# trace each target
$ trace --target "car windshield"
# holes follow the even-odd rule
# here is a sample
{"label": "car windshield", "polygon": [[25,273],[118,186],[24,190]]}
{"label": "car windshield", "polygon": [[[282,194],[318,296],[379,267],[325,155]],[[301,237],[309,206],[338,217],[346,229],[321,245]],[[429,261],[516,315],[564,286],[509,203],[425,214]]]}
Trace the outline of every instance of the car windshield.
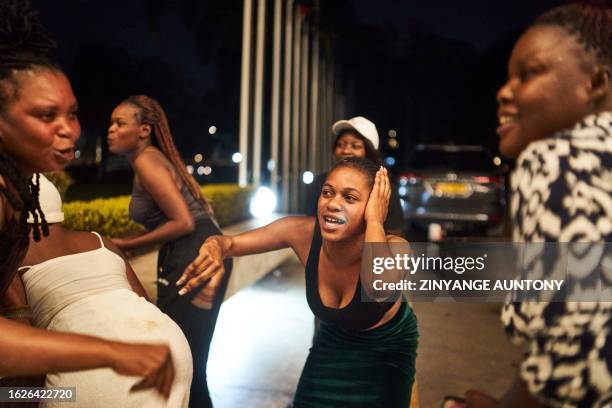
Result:
{"label": "car windshield", "polygon": [[412,170],[451,170],[474,171],[484,171],[491,172],[497,170],[491,157],[484,151],[456,151],[434,150],[415,150],[408,160],[406,168]]}

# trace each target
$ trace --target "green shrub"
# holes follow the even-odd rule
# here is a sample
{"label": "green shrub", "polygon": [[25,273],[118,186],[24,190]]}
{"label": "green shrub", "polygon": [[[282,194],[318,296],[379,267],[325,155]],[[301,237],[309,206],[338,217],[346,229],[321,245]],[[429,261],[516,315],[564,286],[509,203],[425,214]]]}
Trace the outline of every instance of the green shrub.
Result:
{"label": "green shrub", "polygon": [[[64,204],[63,210],[65,214],[64,225],[71,229],[78,230],[95,231],[109,237],[127,236],[142,233],[143,228],[129,219],[128,214],[128,208],[130,196],[120,196],[115,198],[97,199],[90,201],[75,201]],[[202,190],[205,196],[211,200],[215,215],[221,226],[226,226],[249,218],[248,207],[249,200],[254,188],[250,187],[242,188],[234,184],[215,184],[204,186]]]}

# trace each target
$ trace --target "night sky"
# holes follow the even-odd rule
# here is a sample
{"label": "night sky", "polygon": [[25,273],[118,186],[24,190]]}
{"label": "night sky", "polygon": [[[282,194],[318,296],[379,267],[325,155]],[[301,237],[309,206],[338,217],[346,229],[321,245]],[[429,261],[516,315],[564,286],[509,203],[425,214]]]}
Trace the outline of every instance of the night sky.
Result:
{"label": "night sky", "polygon": [[[494,151],[496,147],[495,92],[505,79],[506,64],[512,45],[520,33],[539,13],[562,2],[521,0],[467,1],[320,0],[321,30],[332,40],[335,57],[347,99],[348,116],[362,115],[374,120],[382,136],[390,129],[397,130],[400,149],[385,153],[396,155],[398,166],[416,143],[445,143],[484,144]],[[57,57],[69,75],[80,103],[83,135],[80,145],[84,157],[92,157],[105,134],[109,116],[114,106],[129,94],[144,93],[157,98],[167,111],[177,144],[186,158],[202,151],[207,160],[223,167],[238,146],[242,1],[149,0],[131,1],[74,1],[32,0],[33,7],[41,12],[42,20],[58,44]],[[212,124],[220,130],[213,137],[207,133]],[[107,166],[110,171],[122,162],[112,159]],[[219,179],[234,177],[233,173],[216,173]],[[271,59],[271,41],[267,41],[267,59]],[[273,6],[269,0],[268,14]]]}

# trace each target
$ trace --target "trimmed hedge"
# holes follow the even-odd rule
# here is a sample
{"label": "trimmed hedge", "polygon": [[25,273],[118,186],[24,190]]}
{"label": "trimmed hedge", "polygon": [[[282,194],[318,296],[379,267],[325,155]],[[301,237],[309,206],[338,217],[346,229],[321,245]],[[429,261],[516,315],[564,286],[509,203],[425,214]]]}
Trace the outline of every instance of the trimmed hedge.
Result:
{"label": "trimmed hedge", "polygon": [[[120,196],[112,198],[103,198],[90,201],[77,201],[65,203],[63,209],[65,216],[64,226],[74,230],[95,231],[107,237],[117,237],[138,234],[144,231],[142,227],[129,219],[128,214],[128,208],[130,196]],[[246,219],[250,216],[248,210],[249,201],[254,188],[250,186],[242,188],[234,184],[215,184],[202,187],[203,194],[212,202],[215,215],[221,226],[226,226]]]}

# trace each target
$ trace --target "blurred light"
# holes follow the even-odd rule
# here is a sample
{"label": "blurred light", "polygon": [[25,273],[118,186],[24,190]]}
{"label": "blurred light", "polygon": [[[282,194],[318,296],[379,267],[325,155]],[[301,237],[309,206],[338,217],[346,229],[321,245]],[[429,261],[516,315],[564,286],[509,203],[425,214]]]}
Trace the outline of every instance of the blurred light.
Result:
{"label": "blurred light", "polygon": [[267,167],[268,171],[273,171],[275,168],[275,161],[273,159],[269,159],[267,163]]}
{"label": "blurred light", "polygon": [[187,164],[186,169],[189,174],[193,174],[194,171],[194,167],[190,165],[188,165]]}
{"label": "blurred light", "polygon": [[400,186],[398,190],[398,194],[401,196],[403,196],[407,195],[407,187],[403,186]]}
{"label": "blurred light", "polygon": [[388,136],[391,138],[395,138],[397,136],[397,132],[393,129],[391,129],[390,131],[389,129]]}
{"label": "blurred light", "polygon": [[402,186],[404,186],[408,184],[408,178],[404,176],[401,176],[399,180],[399,184]]}
{"label": "blurred light", "polygon": [[385,158],[385,162],[387,166],[391,166],[390,167],[395,165],[396,161],[394,157],[393,157],[390,156]]}
{"label": "blurred light", "polygon": [[203,166],[199,166],[197,169],[197,174],[199,175],[203,175],[205,170]]}
{"label": "blurred light", "polygon": [[232,161],[235,163],[240,163],[242,160],[242,154],[238,152],[235,152],[232,156]]}
{"label": "blurred light", "polygon": [[194,156],[194,160],[196,163],[200,163],[203,159],[203,158],[202,154],[199,153]]}
{"label": "blurred light", "polygon": [[75,159],[79,159],[81,155],[81,151],[79,150],[75,150],[74,155]]}
{"label": "blurred light", "polygon": [[314,175],[313,173],[309,171],[305,171],[302,176],[302,179],[305,184],[310,184],[312,183],[314,179]]}
{"label": "blurred light", "polygon": [[276,196],[272,190],[267,187],[262,186],[258,188],[256,192],[250,202],[249,209],[250,213],[255,217],[263,217],[268,216],[273,213],[276,207]]}
{"label": "blurred light", "polygon": [[208,131],[210,132],[208,133],[212,135],[215,134],[217,130],[216,126],[212,125],[214,126],[210,126]]}
{"label": "blurred light", "polygon": [[493,162],[496,166],[500,166],[502,162],[500,157],[496,156],[493,158]]}
{"label": "blurred light", "polygon": [[206,166],[205,168],[204,166],[203,173],[205,175],[210,175],[212,172],[212,168],[210,166]]}
{"label": "blurred light", "polygon": [[399,146],[399,144],[397,140],[395,139],[391,139],[388,141],[388,145],[393,149],[397,149]]}

